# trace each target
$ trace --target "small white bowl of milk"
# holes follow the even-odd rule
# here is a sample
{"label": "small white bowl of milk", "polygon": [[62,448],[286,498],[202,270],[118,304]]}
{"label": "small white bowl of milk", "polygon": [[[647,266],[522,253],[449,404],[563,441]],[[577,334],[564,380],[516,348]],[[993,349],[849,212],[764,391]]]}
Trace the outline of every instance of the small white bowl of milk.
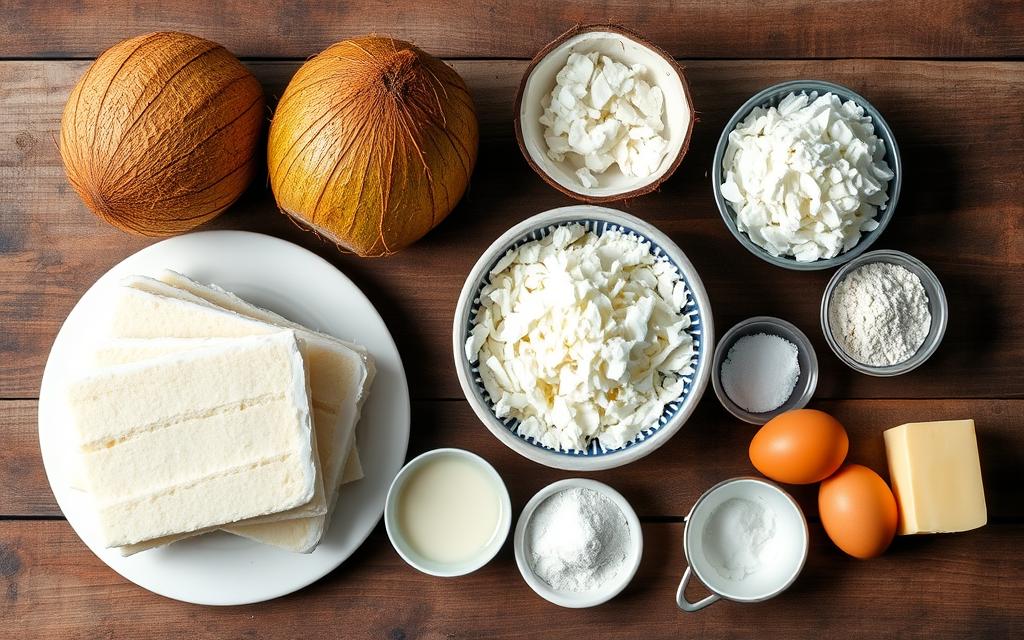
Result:
{"label": "small white bowl of milk", "polygon": [[495,469],[480,456],[461,449],[443,448],[423,453],[406,464],[395,478],[389,490],[385,507],[384,518],[389,539],[400,556],[415,569],[432,576],[451,577],[468,574],[482,567],[496,555],[506,540],[511,526],[511,503],[505,484]]}

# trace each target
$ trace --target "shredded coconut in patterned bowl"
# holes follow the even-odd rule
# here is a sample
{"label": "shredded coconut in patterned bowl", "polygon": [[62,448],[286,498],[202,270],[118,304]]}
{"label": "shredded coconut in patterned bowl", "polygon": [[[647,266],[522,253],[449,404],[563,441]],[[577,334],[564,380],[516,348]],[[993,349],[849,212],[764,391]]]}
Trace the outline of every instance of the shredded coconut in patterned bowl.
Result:
{"label": "shredded coconut in patterned bowl", "polygon": [[491,270],[465,348],[469,362],[479,362],[479,374],[498,418],[516,418],[519,433],[549,448],[566,451],[585,450],[596,438],[605,450],[621,448],[645,429],[656,425],[667,404],[680,397],[693,371],[695,352],[688,313],[684,311],[689,295],[677,269],[667,259],[653,255],[649,241],[613,229],[597,235],[578,223],[557,227],[544,237],[508,251]]}

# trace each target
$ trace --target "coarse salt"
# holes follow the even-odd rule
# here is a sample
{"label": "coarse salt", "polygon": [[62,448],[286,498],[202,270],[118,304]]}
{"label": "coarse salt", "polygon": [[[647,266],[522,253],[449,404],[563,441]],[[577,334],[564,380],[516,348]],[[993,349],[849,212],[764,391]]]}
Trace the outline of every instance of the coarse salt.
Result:
{"label": "coarse salt", "polygon": [[799,378],[800,371],[797,346],[782,337],[760,333],[742,337],[733,344],[721,366],[720,376],[723,388],[730,399],[745,410],[754,413],[763,413],[777,409],[789,399]]}

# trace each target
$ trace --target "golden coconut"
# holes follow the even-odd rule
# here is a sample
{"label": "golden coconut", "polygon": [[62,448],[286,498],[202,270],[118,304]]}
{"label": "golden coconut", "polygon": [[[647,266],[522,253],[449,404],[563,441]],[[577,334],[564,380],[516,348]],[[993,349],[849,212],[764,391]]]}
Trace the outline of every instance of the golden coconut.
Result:
{"label": "golden coconut", "polygon": [[164,236],[184,232],[217,216],[241,195],[257,170],[257,151],[264,115],[264,96],[259,82],[229,51],[215,43],[184,33],[157,32],[126,40],[105,51],[93,64],[71,92],[61,122],[60,151],[70,183],[93,212],[107,222],[126,231],[149,236]]}
{"label": "golden coconut", "polygon": [[349,251],[362,256],[387,256],[418,240],[449,214],[466,190],[477,156],[478,128],[473,102],[464,81],[453,69],[409,43],[384,37],[369,36],[335,44],[304,64],[289,83],[273,116],[268,143],[268,167],[271,186],[280,210]]}

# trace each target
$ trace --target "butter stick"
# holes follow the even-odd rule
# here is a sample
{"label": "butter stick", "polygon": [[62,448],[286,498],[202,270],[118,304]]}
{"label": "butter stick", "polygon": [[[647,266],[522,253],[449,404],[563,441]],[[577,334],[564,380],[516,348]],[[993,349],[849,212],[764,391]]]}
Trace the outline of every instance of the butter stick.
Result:
{"label": "butter stick", "polygon": [[884,438],[891,480],[900,510],[898,534],[943,533],[967,531],[987,524],[987,513],[974,420],[966,420],[909,423],[884,431]]}

